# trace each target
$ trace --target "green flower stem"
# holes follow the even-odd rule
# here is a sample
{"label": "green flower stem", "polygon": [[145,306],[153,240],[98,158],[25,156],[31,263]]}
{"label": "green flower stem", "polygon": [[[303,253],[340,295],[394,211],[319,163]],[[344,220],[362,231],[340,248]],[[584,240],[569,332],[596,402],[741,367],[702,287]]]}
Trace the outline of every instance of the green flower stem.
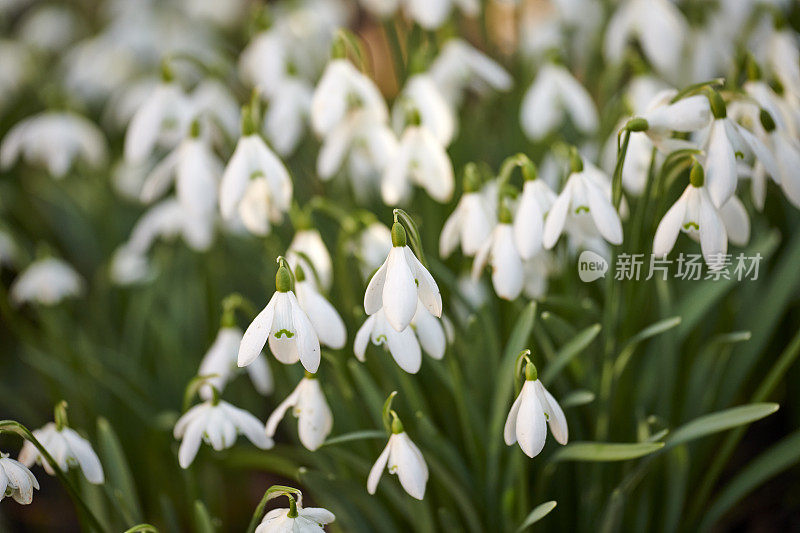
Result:
{"label": "green flower stem", "polygon": [[291,501],[290,505],[295,502],[294,495],[302,496],[301,491],[292,487],[277,485],[273,485],[265,492],[260,501],[253,514],[247,529],[247,533],[253,533],[256,529],[264,513],[264,510],[268,501],[274,498],[286,495]]}
{"label": "green flower stem", "polygon": [[17,434],[34,445],[50,466],[59,480],[65,488],[78,508],[82,511],[93,529],[99,532],[106,531],[99,520],[94,514],[86,503],[82,498],[80,493],[70,481],[54,459],[48,451],[35,437],[29,429],[18,422],[11,420],[4,420],[0,422],[0,432],[4,431]]}

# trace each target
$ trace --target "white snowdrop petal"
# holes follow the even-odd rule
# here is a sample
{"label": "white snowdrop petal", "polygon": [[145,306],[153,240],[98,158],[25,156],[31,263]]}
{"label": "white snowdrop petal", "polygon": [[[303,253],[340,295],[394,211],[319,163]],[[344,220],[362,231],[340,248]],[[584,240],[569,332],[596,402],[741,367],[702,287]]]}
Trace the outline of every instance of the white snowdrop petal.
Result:
{"label": "white snowdrop petal", "polygon": [[565,414],[556,400],[542,384],[539,380],[535,380],[537,394],[545,412],[550,430],[557,442],[565,446],[568,441],[568,428]]}
{"label": "white snowdrop petal", "polygon": [[237,363],[239,367],[247,366],[253,362],[259,355],[264,347],[271,332],[274,318],[275,304],[278,293],[275,293],[267,305],[256,317],[248,327],[243,336],[241,341],[237,358]]}
{"label": "white snowdrop petal", "polygon": [[726,229],[727,237],[730,242],[741,247],[746,246],[750,237],[750,221],[745,207],[741,201],[736,196],[732,196],[719,211],[720,216]]}
{"label": "white snowdrop petal", "polygon": [[388,461],[392,442],[391,437],[386,446],[377,459],[370,471],[369,476],[368,474],[367,488],[369,494],[375,494],[379,482]]}
{"label": "white snowdrop petal", "polygon": [[189,467],[193,461],[199,449],[205,427],[200,421],[195,421],[188,425],[185,432],[179,448],[179,463],[181,467],[185,469]]}
{"label": "white snowdrop petal", "polygon": [[307,316],[298,303],[295,295],[290,292],[289,297],[291,304],[296,336],[295,341],[300,362],[307,371],[313,373],[317,372],[320,362],[320,346],[317,334]]}
{"label": "white snowdrop petal", "polygon": [[383,293],[388,267],[388,258],[380,267],[371,278],[365,291],[364,304],[365,311],[368,315],[372,315],[382,308],[383,304]]}
{"label": "white snowdrop petal", "polygon": [[440,359],[444,356],[447,342],[444,330],[440,322],[422,306],[418,305],[417,312],[412,322],[421,346],[426,353],[435,359]]}
{"label": "white snowdrop petal", "polygon": [[411,327],[407,327],[402,331],[398,332],[393,330],[390,324],[385,333],[387,346],[392,356],[400,367],[405,371],[409,373],[414,374],[418,372],[421,366],[421,349],[418,340]]}
{"label": "white snowdrop petal", "polygon": [[419,500],[423,499],[429,474],[427,466],[419,449],[411,440],[406,433],[401,433],[393,436],[396,440],[392,448],[392,455],[391,459],[397,466],[397,474],[401,485],[408,494]]}
{"label": "white snowdrop petal", "polygon": [[516,423],[516,432],[517,440],[524,453],[532,458],[541,452],[545,443],[547,428],[546,420],[543,409],[537,395],[532,381],[526,381],[520,394],[521,400]]}
{"label": "white snowdrop petal", "polygon": [[365,361],[365,356],[366,348],[370,339],[375,320],[375,315],[368,317],[357,333],[354,342],[354,353],[357,359],[362,362]]}
{"label": "white snowdrop petal", "polygon": [[87,440],[81,437],[73,430],[69,428],[64,428],[62,434],[68,445],[72,454],[77,461],[87,480],[94,484],[102,484],[104,481],[104,475],[102,466],[96,454]]}
{"label": "white snowdrop petal", "polygon": [[709,135],[705,173],[706,184],[711,198],[715,206],[722,206],[734,193],[737,181],[736,159],[733,147],[727,136],[724,118],[713,122]]}
{"label": "white snowdrop petal", "polygon": [[387,259],[385,281],[382,293],[383,309],[388,322],[396,331],[401,331],[407,328],[416,310],[417,300],[417,286],[403,247],[393,247]]}
{"label": "white snowdrop petal", "polygon": [[499,224],[495,231],[491,254],[491,261],[493,269],[492,276],[493,285],[499,297],[509,300],[513,300],[520,294],[523,284],[523,268],[522,261],[516,248],[512,226],[508,224]]}
{"label": "white snowdrop petal", "polygon": [[554,247],[562,232],[565,224],[571,201],[572,193],[572,185],[569,181],[557,198],[547,215],[544,225],[542,242],[545,249],[550,249]]}
{"label": "white snowdrop petal", "polygon": [[441,295],[437,284],[432,276],[425,267],[416,257],[409,247],[404,247],[404,251],[407,263],[410,268],[417,286],[418,298],[431,314],[437,317],[441,317],[442,309],[442,304]]}
{"label": "white snowdrop petal", "polygon": [[658,257],[666,256],[670,252],[674,246],[681,229],[686,214],[687,202],[687,195],[690,193],[688,188],[677,201],[667,212],[662,219],[659,224],[656,231],[653,244],[653,254]]}
{"label": "white snowdrop petal", "polygon": [[720,267],[723,259],[721,256],[727,253],[727,236],[725,227],[711,199],[705,194],[700,201],[699,212],[699,228],[701,248],[704,257],[709,267],[714,268]]}
{"label": "white snowdrop petal", "polygon": [[522,395],[520,394],[515,399],[509,411],[504,427],[504,440],[506,444],[510,446],[517,441],[516,430],[516,424],[521,402]]}
{"label": "white snowdrop petal", "polygon": [[273,437],[278,425],[285,415],[288,409],[294,406],[297,402],[301,392],[301,386],[303,383],[302,381],[285,400],[278,405],[268,418],[266,424],[266,435],[269,437]]}

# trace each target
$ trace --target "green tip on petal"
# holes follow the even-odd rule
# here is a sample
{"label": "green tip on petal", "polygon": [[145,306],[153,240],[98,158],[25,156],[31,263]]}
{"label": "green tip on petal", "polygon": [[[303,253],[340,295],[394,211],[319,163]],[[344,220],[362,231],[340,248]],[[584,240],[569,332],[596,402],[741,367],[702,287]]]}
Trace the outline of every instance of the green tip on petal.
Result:
{"label": "green tip on petal", "polygon": [[407,242],[406,232],[404,228],[401,223],[395,222],[392,227],[391,232],[392,239],[392,243],[394,247],[402,247],[406,246]]}

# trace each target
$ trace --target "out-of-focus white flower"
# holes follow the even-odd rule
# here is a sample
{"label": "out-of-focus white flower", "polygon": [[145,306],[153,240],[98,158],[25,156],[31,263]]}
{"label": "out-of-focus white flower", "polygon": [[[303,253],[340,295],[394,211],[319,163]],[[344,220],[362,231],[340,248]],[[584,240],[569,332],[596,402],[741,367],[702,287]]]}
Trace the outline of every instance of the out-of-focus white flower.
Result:
{"label": "out-of-focus white flower", "polygon": [[125,86],[134,75],[139,67],[138,57],[135,51],[107,33],[102,33],[97,36],[85,39],[74,45],[66,52],[62,59],[62,67],[64,71],[64,84],[71,93],[88,102],[99,102],[115,91]]}
{"label": "out-of-focus white flower", "polygon": [[240,345],[238,356],[238,366],[243,367],[249,365],[258,357],[265,344],[269,343],[270,350],[279,361],[285,364],[293,364],[299,360],[308,372],[316,373],[320,362],[320,348],[318,336],[306,313],[301,307],[291,287],[291,276],[287,267],[281,264],[276,275],[276,291],[265,308],[256,317],[245,332]]}
{"label": "out-of-focus white flower", "polygon": [[306,375],[288,397],[280,403],[269,417],[266,424],[266,434],[269,438],[273,437],[277,427],[289,408],[292,407],[292,413],[298,420],[298,433],[300,441],[307,449],[314,451],[321,446],[331,431],[333,424],[333,415],[327,403],[318,379],[312,375]]}
{"label": "out-of-focus white flower", "polygon": [[442,359],[445,353],[449,336],[446,332],[446,327],[449,322],[444,315],[439,319],[433,315],[418,300],[417,309],[414,317],[411,322],[410,326],[414,331],[422,349],[427,354],[434,359],[438,360]]}
{"label": "out-of-focus white flower", "polygon": [[230,220],[238,215],[248,230],[257,235],[267,235],[271,230],[271,225],[280,223],[291,204],[293,185],[288,172],[282,162],[266,145],[258,134],[250,134],[240,138],[223,174],[219,193],[221,214],[224,219]]}
{"label": "out-of-focus white flower", "polygon": [[10,233],[0,228],[0,267],[5,266],[12,265],[16,263],[18,259],[18,249],[16,244]]}
{"label": "out-of-focus white flower", "polygon": [[117,285],[129,285],[146,282],[153,278],[155,273],[146,255],[133,249],[133,247],[126,243],[118,247],[111,258],[110,267],[110,277]]}
{"label": "out-of-focus white flower", "polygon": [[[211,399],[213,395],[212,387],[221,392],[227,383],[235,374],[238,370],[237,363],[238,350],[244,333],[236,326],[222,326],[219,331],[214,341],[202,359],[198,372],[198,376],[209,376],[199,391],[202,398],[206,400]],[[269,366],[264,358],[258,357],[249,365],[245,368],[255,388],[261,395],[269,395],[273,390],[273,378]]]}
{"label": "out-of-focus white flower", "polygon": [[261,449],[270,449],[275,443],[265,434],[263,424],[253,415],[222,400],[213,399],[194,406],[181,416],[175,425],[173,433],[175,438],[181,440],[179,451],[179,465],[185,469],[191,465],[199,449],[201,442],[204,441],[218,451],[231,447],[235,442],[238,434],[243,434],[256,446]]}
{"label": "out-of-focus white flower", "polygon": [[622,243],[623,235],[620,217],[610,200],[610,186],[607,191],[603,185],[609,181],[603,172],[592,165],[584,163],[581,168],[576,168],[570,175],[564,187],[549,211],[545,220],[542,243],[546,249],[551,249],[556,243],[568,223],[582,229],[584,233],[601,235],[609,243],[617,245]]}
{"label": "out-of-focus white flower", "polygon": [[462,100],[464,92],[469,89],[482,93],[490,89],[504,92],[510,90],[513,85],[513,80],[509,73],[500,65],[492,59],[463,40],[456,38],[448,41],[432,64],[429,70],[430,75],[446,99],[454,108],[458,106]]}
{"label": "out-of-focus white flower", "polygon": [[696,163],[692,170],[692,181],[681,196],[666,213],[659,224],[655,234],[653,246],[653,254],[659,257],[665,256],[672,250],[679,234],[682,231],[700,243],[704,259],[710,268],[717,268],[723,260],[723,256],[727,251],[728,238],[725,225],[703,181],[702,167]]}
{"label": "out-of-focus white flower", "polygon": [[237,100],[229,88],[219,80],[211,79],[205,79],[198,84],[189,96],[189,115],[190,119],[201,121],[203,131],[210,131],[210,137],[215,145],[225,145],[226,137],[235,137],[239,132],[240,122],[240,107]]}
{"label": "out-of-focus white flower", "polygon": [[732,196],[718,211],[725,227],[728,241],[733,244],[741,247],[746,246],[749,241],[750,235],[750,223],[747,211],[743,203],[736,196]]}
{"label": "out-of-focus white flower", "polygon": [[20,89],[30,79],[34,69],[32,69],[33,59],[31,52],[26,46],[19,42],[10,40],[0,39],[0,63],[3,67],[0,71],[0,109],[4,108],[11,99],[12,94]]}
{"label": "out-of-focus white flower", "polygon": [[523,293],[527,298],[536,300],[545,296],[548,288],[548,277],[557,270],[558,264],[552,252],[547,250],[541,250],[523,263]]}
{"label": "out-of-focus white flower", "polygon": [[79,115],[67,112],[43,112],[23,120],[12,127],[3,140],[0,150],[0,166],[8,170],[20,156],[29,163],[45,166],[50,174],[56,178],[63,178],[77,158],[97,168],[103,165],[107,158],[107,149],[104,135],[94,123]]}
{"label": "out-of-focus white flower", "polygon": [[[548,425],[553,436],[559,444],[565,445],[568,441],[568,428],[566,418],[558,403],[537,378],[535,369],[530,372],[526,367],[526,379],[521,391],[511,408],[507,418],[504,430],[504,439],[506,444],[510,446],[517,442],[524,453],[532,459],[541,452],[545,443]],[[528,366],[533,367],[529,362]]]}
{"label": "out-of-focus white flower", "polygon": [[345,120],[348,114],[352,113],[356,108],[368,111],[372,118],[378,122],[385,123],[388,117],[388,111],[384,100],[378,89],[372,80],[360,72],[347,59],[334,59],[329,63],[317,85],[311,102],[311,122],[316,134],[326,136]]}
{"label": "out-of-focus white flower", "polygon": [[263,91],[270,93],[282,85],[284,79],[287,75],[287,48],[284,36],[279,31],[269,30],[257,34],[250,42],[240,55],[238,62],[239,72],[244,82]]}
{"label": "out-of-focus white flower", "polygon": [[468,16],[473,17],[479,13],[480,6],[477,0],[435,0],[431,1],[417,0],[383,0],[361,0],[361,4],[369,11],[378,17],[384,18],[393,14],[402,3],[405,11],[410,18],[415,21],[422,27],[428,30],[434,30],[442,26],[448,19],[454,6],[458,7]]}
{"label": "out-of-focus white flower", "polygon": [[529,259],[541,251],[542,247],[542,235],[545,216],[552,206],[557,197],[543,179],[534,179],[525,181],[514,218],[513,224],[515,244],[520,257],[525,260]]}
{"label": "out-of-focus white flower", "polygon": [[81,26],[80,22],[73,11],[66,6],[48,5],[41,5],[30,11],[18,22],[17,31],[20,39],[35,48],[52,52],[57,52],[64,49],[73,41],[78,30]]}
{"label": "out-of-focus white flower", "polygon": [[315,283],[306,278],[304,269],[298,265],[295,269],[296,280],[295,287],[297,299],[301,307],[306,313],[319,338],[320,343],[335,349],[340,349],[344,347],[346,340],[346,331],[344,323],[339,314],[332,304],[319,293]]}
{"label": "out-of-focus white flower", "polygon": [[359,361],[364,362],[367,346],[370,341],[375,345],[383,344],[390,353],[400,368],[409,373],[414,374],[418,372],[421,366],[421,347],[412,327],[407,327],[401,331],[397,331],[388,322],[383,308],[368,317],[357,333],[354,342],[354,353]]}
{"label": "out-of-focus white flower", "polygon": [[364,229],[360,231],[353,243],[354,254],[360,261],[362,268],[362,273],[365,278],[371,276],[383,263],[392,247],[391,234],[390,229],[378,221],[374,221],[367,225]]}
{"label": "out-of-focus white flower", "polygon": [[[71,467],[79,467],[88,481],[94,484],[103,484],[105,479],[102,466],[90,443],[71,428],[65,426],[59,429],[54,422],[50,422],[41,428],[33,431],[33,435],[51,456],[60,470],[65,473]],[[55,475],[55,471],[34,445],[27,440],[21,450],[18,458],[19,462],[29,467],[36,463],[41,465],[49,475]]]}
{"label": "out-of-focus white flower", "polygon": [[124,147],[124,157],[130,163],[141,162],[149,157],[159,141],[160,137],[166,133],[173,138],[177,136],[182,137],[188,129],[191,115],[189,98],[175,81],[163,82],[157,86],[142,104],[133,116],[126,132]]}
{"label": "out-of-focus white flower", "polygon": [[390,159],[384,171],[381,189],[383,199],[386,204],[391,206],[406,202],[411,194],[411,182],[424,188],[433,199],[441,203],[447,202],[451,199],[454,188],[453,167],[445,148],[425,126],[407,126],[402,136],[399,147],[393,158]]}
{"label": "out-of-focus white flower", "polygon": [[605,31],[604,54],[609,61],[616,63],[622,59],[631,37],[636,37],[641,44],[644,52],[649,61],[664,75],[673,76],[677,74],[682,56],[683,47],[688,29],[686,21],[679,9],[668,0],[627,0],[618,6]]}
{"label": "out-of-focus white flower", "polygon": [[233,0],[222,2],[215,0],[187,0],[180,5],[190,17],[203,21],[209,22],[224,28],[229,28],[238,22],[246,12],[247,3],[246,0]]}
{"label": "out-of-focus white flower", "polygon": [[797,36],[793,31],[787,30],[781,31],[774,31],[769,40],[767,58],[772,71],[780,81],[784,88],[793,93],[796,98],[800,98],[800,48],[798,47]]}
{"label": "out-of-focus white flower", "polygon": [[80,275],[68,264],[60,259],[52,258],[46,258],[35,261],[31,264],[15,279],[10,288],[10,296],[15,305],[20,305],[27,302],[33,302],[43,305],[54,305],[66,298],[80,296],[84,290],[84,282]]}
{"label": "out-of-focus white flower", "polygon": [[577,128],[584,133],[590,133],[596,130],[598,123],[597,109],[587,90],[564,67],[552,64],[546,64],[541,67],[533,83],[526,92],[521,105],[520,118],[523,130],[530,139],[538,142],[562,123],[565,111]]}
{"label": "out-of-focus white flower", "polygon": [[523,263],[516,245],[511,215],[507,208],[503,206],[500,211],[499,222],[492,231],[491,235],[482,245],[475,257],[472,269],[472,276],[476,279],[480,276],[487,263],[492,266],[492,280],[495,291],[499,297],[509,300],[515,299],[521,292],[523,285]]}
{"label": "out-of-focus white flower", "polygon": [[334,514],[324,508],[302,507],[298,501],[295,508],[280,508],[273,509],[266,514],[254,533],[324,533],[324,525],[333,522],[335,518]]}
{"label": "out-of-focus white flower", "polygon": [[290,265],[294,269],[300,266],[304,269],[306,278],[319,287],[319,291],[329,291],[333,278],[333,265],[331,257],[319,231],[310,227],[305,228],[298,228],[287,250],[286,258]]}
{"label": "out-of-focus white flower", "polygon": [[269,104],[264,117],[263,130],[266,136],[279,154],[286,156],[293,153],[305,133],[308,116],[310,110],[313,92],[312,86],[307,82],[298,78],[293,77],[285,79],[269,96]]}
{"label": "out-of-focus white flower", "polygon": [[440,255],[444,258],[448,257],[459,244],[464,255],[469,257],[475,255],[489,236],[491,232],[494,221],[493,211],[487,203],[487,195],[479,189],[480,185],[474,167],[469,167],[465,169],[464,192],[455,209],[445,222],[440,236],[439,247]]}
{"label": "out-of-focus white flower", "polygon": [[434,279],[406,244],[406,234],[401,224],[395,222],[392,229],[392,248],[386,260],[371,279],[365,292],[364,305],[367,314],[371,315],[383,308],[387,321],[396,331],[401,332],[407,328],[416,312],[418,299],[423,303],[430,313],[437,317],[441,317],[442,307],[441,295]]}
{"label": "out-of-focus white flower", "polygon": [[414,109],[419,118],[420,125],[425,127],[439,142],[442,146],[448,147],[453,138],[456,127],[456,117],[453,110],[449,105],[433,79],[428,73],[416,74],[409,78],[392,109],[392,126],[398,134],[404,130],[407,124],[409,110]]}
{"label": "out-of-focus white flower", "polygon": [[423,500],[429,474],[427,465],[420,450],[403,430],[402,424],[396,418],[392,428],[393,432],[386,446],[374,464],[368,476],[367,487],[369,493],[374,495],[383,472],[388,467],[389,474],[396,474],[404,490],[413,497],[419,500]]}
{"label": "out-of-focus white flower", "polygon": [[647,122],[647,127],[644,131],[653,144],[662,151],[667,153],[686,146],[668,137],[675,132],[695,132],[707,126],[712,118],[707,98],[703,95],[694,95],[671,102],[677,91],[669,89],[661,92],[654,97],[647,109],[639,116]]}
{"label": "out-of-focus white flower", "polygon": [[10,458],[7,454],[0,452],[0,502],[7,496],[11,497],[17,502],[24,505],[32,503],[34,489],[39,489],[39,484],[35,477],[26,466],[15,460]]}
{"label": "out-of-focus white flower", "polygon": [[[385,122],[368,110],[362,109],[348,114],[345,120],[337,125],[323,140],[317,160],[317,172],[321,180],[331,179],[342,167],[347,160],[349,164],[348,173],[353,181],[357,178],[368,181],[372,177],[379,177],[398,150],[398,143],[394,134]],[[358,193],[358,182],[354,182],[354,187]]]}

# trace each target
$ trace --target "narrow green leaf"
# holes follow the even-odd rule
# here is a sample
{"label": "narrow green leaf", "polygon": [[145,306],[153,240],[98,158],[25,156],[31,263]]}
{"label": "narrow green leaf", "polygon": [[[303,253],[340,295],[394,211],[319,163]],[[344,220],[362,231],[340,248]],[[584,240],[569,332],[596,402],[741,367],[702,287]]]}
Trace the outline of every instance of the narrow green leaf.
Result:
{"label": "narrow green leaf", "polygon": [[352,441],[370,439],[383,439],[387,438],[386,432],[381,430],[365,430],[361,431],[357,431],[333,437],[326,440],[321,446],[326,446],[339,444]]}
{"label": "narrow green leaf", "polygon": [[211,517],[206,507],[202,501],[196,500],[194,504],[194,508],[193,513],[195,526],[197,533],[214,533],[215,529],[213,525]]}
{"label": "narrow green leaf", "polygon": [[539,505],[533,509],[519,527],[517,531],[520,532],[542,519],[556,507],[557,503],[556,501],[549,501]]}
{"label": "narrow green leaf", "polygon": [[655,452],[664,447],[664,442],[620,443],[582,442],[575,442],[567,445],[557,451],[552,457],[552,461],[581,461],[596,462],[619,461],[638,458]]}
{"label": "narrow green leaf", "polygon": [[773,403],[755,403],[727,409],[699,417],[677,428],[666,440],[668,448],[715,433],[753,422],[765,417],[777,411],[780,405]]}
{"label": "narrow green leaf", "polygon": [[568,394],[559,402],[562,408],[576,407],[593,402],[595,398],[595,393],[587,390],[575,390]]}
{"label": "narrow green leaf", "polygon": [[620,376],[635,351],[636,347],[642,342],[648,339],[671,329],[677,326],[681,323],[681,316],[676,316],[661,320],[645,328],[630,338],[620,352],[614,364],[614,373],[616,377]]}
{"label": "narrow green leaf", "polygon": [[126,459],[119,439],[108,421],[103,417],[97,419],[97,431],[98,451],[103,463],[106,479],[106,486],[120,501],[114,503],[124,505],[126,518],[139,523],[142,519],[142,514],[133,477]]}
{"label": "narrow green leaf", "polygon": [[563,369],[571,360],[589,346],[601,330],[600,324],[595,324],[581,331],[570,341],[559,349],[554,360],[547,366],[541,374],[541,381],[548,385]]}

